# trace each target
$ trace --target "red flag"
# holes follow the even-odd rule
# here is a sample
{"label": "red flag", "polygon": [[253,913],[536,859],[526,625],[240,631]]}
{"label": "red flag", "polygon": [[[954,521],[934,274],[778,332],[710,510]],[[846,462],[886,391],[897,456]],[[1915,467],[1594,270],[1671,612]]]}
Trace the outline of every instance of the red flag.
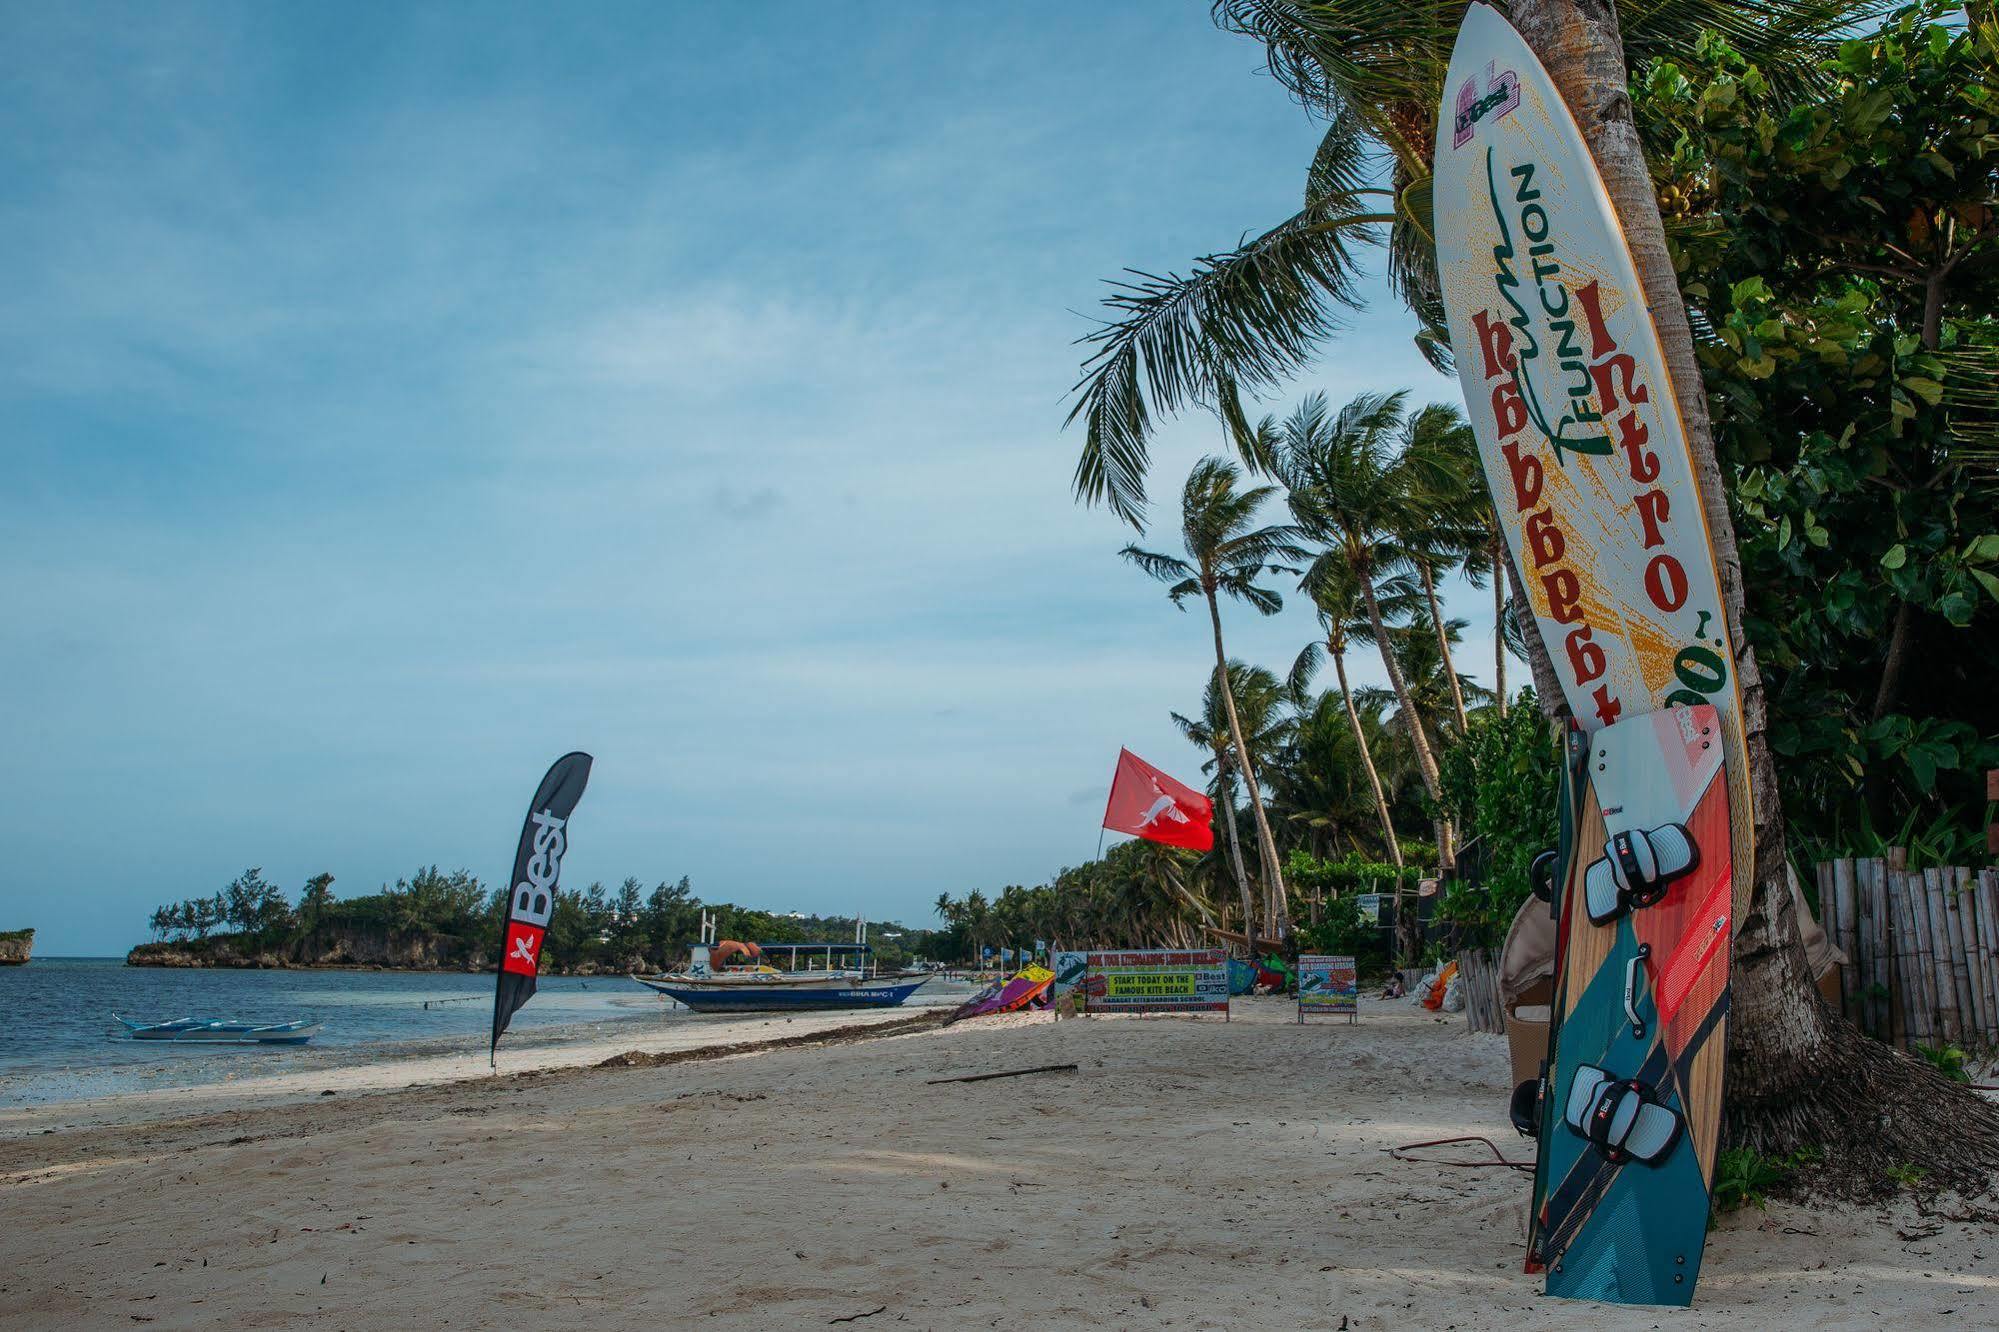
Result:
{"label": "red flag", "polygon": [[1102,826],[1162,843],[1207,852],[1214,844],[1212,801],[1202,793],[1188,787],[1128,751],[1121,749]]}

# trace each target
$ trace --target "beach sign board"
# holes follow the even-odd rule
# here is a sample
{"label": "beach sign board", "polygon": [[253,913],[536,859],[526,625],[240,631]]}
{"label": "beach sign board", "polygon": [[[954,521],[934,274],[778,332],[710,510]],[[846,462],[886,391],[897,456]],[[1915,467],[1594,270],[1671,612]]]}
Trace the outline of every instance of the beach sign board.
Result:
{"label": "beach sign board", "polygon": [[1058,1000],[1073,991],[1083,982],[1088,967],[1089,953],[1082,951],[1064,951],[1055,951],[1051,959],[1051,967],[1055,977],[1051,993],[1053,998]]}
{"label": "beach sign board", "polygon": [[1714,553],[1664,352],[1621,224],[1576,121],[1536,56],[1497,10],[1474,2],[1458,34],[1438,123],[1433,188],[1438,267],[1457,370],[1491,490],[1534,620],[1574,717],[1587,732],[1676,705],[1714,705],[1721,718],[1730,783],[1737,920],[1744,916],[1754,858],[1742,704]]}
{"label": "beach sign board", "polygon": [[1081,989],[1084,1012],[1093,1014],[1116,1013],[1219,1012],[1225,1015],[1229,1012],[1229,990],[1226,954],[1220,949],[1199,950],[1131,950],[1090,952]]}
{"label": "beach sign board", "polygon": [[1355,899],[1361,920],[1368,925],[1377,926],[1382,925],[1382,910],[1384,901],[1387,895],[1378,893],[1357,894]]}
{"label": "beach sign board", "polygon": [[1302,1024],[1309,1018],[1344,1017],[1350,1022],[1357,1022],[1358,1004],[1358,975],[1355,959],[1350,956],[1306,954],[1300,956],[1298,964],[1298,1019]]}

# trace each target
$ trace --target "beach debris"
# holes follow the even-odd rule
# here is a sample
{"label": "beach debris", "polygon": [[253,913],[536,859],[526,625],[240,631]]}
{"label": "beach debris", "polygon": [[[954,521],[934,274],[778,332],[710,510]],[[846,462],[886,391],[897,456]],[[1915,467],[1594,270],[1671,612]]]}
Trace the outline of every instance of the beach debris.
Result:
{"label": "beach debris", "polygon": [[[1411,1143],[1389,1149],[1391,1157],[1397,1160],[1461,1168],[1485,1168],[1504,1167],[1531,1173],[1535,1170],[1535,1162],[1510,1160],[1488,1137],[1469,1135]],[[1416,1151],[1460,1143],[1481,1143],[1491,1151],[1494,1160],[1455,1160],[1413,1155]]]}
{"label": "beach debris", "polygon": [[852,1323],[875,1316],[887,1310],[887,1304],[865,1312],[852,1315],[836,1317],[829,1319],[830,1324]]}
{"label": "beach debris", "polygon": [[1041,1073],[1078,1071],[1079,1065],[1075,1063],[1062,1063],[1011,1070],[1000,1071],[927,1080],[926,1085],[973,1082]]}

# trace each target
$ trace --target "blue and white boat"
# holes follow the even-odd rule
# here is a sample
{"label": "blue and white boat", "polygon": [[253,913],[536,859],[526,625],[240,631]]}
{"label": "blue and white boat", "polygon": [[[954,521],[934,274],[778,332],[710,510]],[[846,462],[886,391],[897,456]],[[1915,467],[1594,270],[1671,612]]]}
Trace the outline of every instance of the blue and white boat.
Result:
{"label": "blue and white boat", "polygon": [[702,1013],[737,1013],[899,1007],[927,981],[927,976],[844,977],[823,972],[794,975],[776,972],[731,971],[703,977],[684,973],[632,978],[648,988]]}
{"label": "blue and white boat", "polygon": [[[633,975],[631,979],[698,1012],[715,1013],[869,1009],[900,1006],[931,978],[927,973],[869,974],[868,962],[873,954],[859,930],[853,944],[772,942],[748,944],[714,939],[714,924],[704,917],[701,942],[694,945],[687,969],[649,977]],[[786,954],[786,968],[771,967],[764,959]]]}
{"label": "blue and white boat", "polygon": [[284,1023],[256,1024],[229,1020],[188,1017],[161,1022],[139,1022],[114,1014],[133,1039],[193,1043],[279,1045],[300,1045],[311,1041],[322,1029],[319,1023],[307,1017]]}

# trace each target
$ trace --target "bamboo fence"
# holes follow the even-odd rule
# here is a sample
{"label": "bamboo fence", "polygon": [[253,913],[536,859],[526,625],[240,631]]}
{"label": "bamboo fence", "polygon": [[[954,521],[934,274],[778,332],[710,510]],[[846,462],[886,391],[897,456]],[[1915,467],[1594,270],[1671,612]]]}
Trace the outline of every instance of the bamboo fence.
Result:
{"label": "bamboo fence", "polygon": [[1498,985],[1498,954],[1495,949],[1461,950],[1458,955],[1460,991],[1465,1000],[1465,1013],[1470,1031],[1500,1034],[1505,1030]]}
{"label": "bamboo fence", "polygon": [[1907,870],[1904,854],[1881,858],[1832,860],[1817,866],[1820,912],[1845,958],[1838,995],[1843,1015],[1873,1036],[1905,1046],[1953,1044],[1968,1050],[1999,1050],[1999,871],[1952,867]]}

